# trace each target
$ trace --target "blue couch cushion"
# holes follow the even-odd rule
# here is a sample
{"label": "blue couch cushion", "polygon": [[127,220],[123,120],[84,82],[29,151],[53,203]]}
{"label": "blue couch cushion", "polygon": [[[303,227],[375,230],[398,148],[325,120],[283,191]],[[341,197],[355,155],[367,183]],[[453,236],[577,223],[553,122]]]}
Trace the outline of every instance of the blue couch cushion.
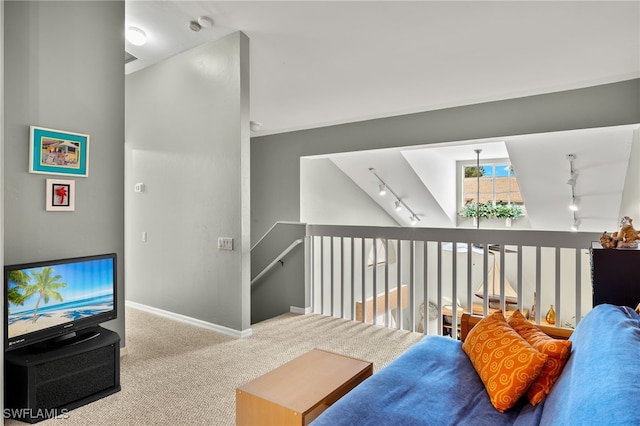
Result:
{"label": "blue couch cushion", "polygon": [[572,336],[572,352],[563,372],[544,402],[541,425],[640,425],[640,316],[630,308],[604,304],[597,306],[580,321]]}
{"label": "blue couch cushion", "polygon": [[429,425],[490,425],[494,426],[515,424],[528,425],[538,424],[542,410],[542,406],[532,407],[524,397],[512,408],[502,415],[491,404],[484,386],[466,354],[462,351],[460,342],[448,337],[427,336],[387,366],[366,380],[330,407],[313,422],[312,426],[358,425],[394,426]]}

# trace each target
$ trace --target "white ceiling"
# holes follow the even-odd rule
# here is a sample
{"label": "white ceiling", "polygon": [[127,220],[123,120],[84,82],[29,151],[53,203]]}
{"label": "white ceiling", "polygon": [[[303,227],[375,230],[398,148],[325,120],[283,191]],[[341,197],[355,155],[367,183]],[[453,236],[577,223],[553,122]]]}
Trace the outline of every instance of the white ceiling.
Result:
{"label": "white ceiling", "polygon": [[[250,38],[250,120],[262,123],[262,129],[252,135],[259,136],[303,129],[597,85],[640,77],[640,1],[321,1],[154,1],[126,0],[126,26],[136,25],[148,33],[148,43],[139,48],[126,42],[126,50],[139,59],[126,65],[125,72],[131,73],[183,51],[239,30]],[[450,226],[455,219],[455,194],[433,174],[434,167],[442,168],[465,155],[475,156],[473,149],[482,145],[484,155],[489,156],[490,142],[509,153],[523,191],[532,229],[565,230],[574,222],[566,210],[568,167],[565,154],[576,153],[576,167],[582,170],[576,190],[581,192],[581,230],[597,232],[616,230],[631,140],[635,127],[586,134],[577,132],[480,141],[464,141],[461,148],[424,147],[340,155],[331,159],[375,200],[368,168],[373,167],[396,188],[401,188],[410,207],[422,216],[421,226]],[[195,33],[188,28],[188,22],[202,16],[213,18],[214,26]],[[399,224],[408,225],[408,218],[397,218]]]}
{"label": "white ceiling", "polygon": [[[142,48],[126,44],[126,50],[139,58],[125,67],[130,72],[239,29],[250,38],[251,120],[262,123],[261,135],[322,126],[581,87],[640,77],[640,1],[494,1],[193,1],[156,1],[126,0],[126,25],[140,26],[150,38]],[[214,21],[214,27],[195,33],[188,28],[188,22],[209,15]]]}

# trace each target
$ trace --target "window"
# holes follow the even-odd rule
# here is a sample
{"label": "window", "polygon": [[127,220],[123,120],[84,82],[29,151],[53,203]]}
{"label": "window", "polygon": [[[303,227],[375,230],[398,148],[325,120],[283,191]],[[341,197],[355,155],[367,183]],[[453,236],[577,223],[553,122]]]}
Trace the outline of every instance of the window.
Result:
{"label": "window", "polygon": [[496,160],[482,162],[479,168],[477,164],[463,163],[462,206],[471,203],[479,202],[483,204],[491,203],[496,204],[502,203],[523,205],[523,201],[515,173],[512,166],[508,160]]}

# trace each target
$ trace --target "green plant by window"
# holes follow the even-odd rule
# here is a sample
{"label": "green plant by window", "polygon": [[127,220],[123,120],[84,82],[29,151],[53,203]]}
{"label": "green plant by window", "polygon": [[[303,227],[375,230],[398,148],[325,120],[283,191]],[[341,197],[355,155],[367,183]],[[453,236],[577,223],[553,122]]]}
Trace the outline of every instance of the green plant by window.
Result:
{"label": "green plant by window", "polygon": [[470,166],[464,168],[464,170],[465,178],[480,177],[481,177],[485,176],[485,171],[484,167]]}
{"label": "green plant by window", "polygon": [[494,206],[492,206],[492,215],[498,218],[505,218],[516,219],[522,215],[522,208],[520,205],[514,204],[498,203]]}
{"label": "green plant by window", "polygon": [[491,205],[482,203],[478,204],[474,202],[468,202],[462,209],[459,214],[464,217],[471,217],[471,218],[475,217],[486,218],[490,217],[491,213]]}

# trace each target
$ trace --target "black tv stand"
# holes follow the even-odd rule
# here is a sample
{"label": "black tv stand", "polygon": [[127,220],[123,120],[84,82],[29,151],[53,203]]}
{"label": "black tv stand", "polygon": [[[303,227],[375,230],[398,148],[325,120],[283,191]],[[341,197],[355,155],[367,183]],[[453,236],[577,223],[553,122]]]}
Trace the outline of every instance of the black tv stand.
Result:
{"label": "black tv stand", "polygon": [[95,328],[91,328],[68,333],[52,339],[34,344],[35,348],[40,351],[46,351],[67,345],[74,345],[82,343],[100,336],[100,330],[94,327]]}
{"label": "black tv stand", "polygon": [[55,417],[65,417],[68,411],[119,391],[120,387],[120,339],[117,333],[100,327],[80,331],[59,341],[41,343],[5,352],[5,416],[32,423]]}

